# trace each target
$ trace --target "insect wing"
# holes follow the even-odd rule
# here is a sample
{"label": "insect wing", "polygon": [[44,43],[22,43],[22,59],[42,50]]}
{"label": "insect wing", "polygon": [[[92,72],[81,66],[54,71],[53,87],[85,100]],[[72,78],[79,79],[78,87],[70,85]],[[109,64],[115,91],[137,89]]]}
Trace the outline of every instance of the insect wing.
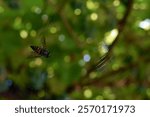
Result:
{"label": "insect wing", "polygon": [[40,57],[42,56],[38,54],[34,51],[30,53],[30,56],[29,54],[27,58],[35,58]]}
{"label": "insect wing", "polygon": [[42,39],[41,37],[42,48],[46,48],[46,40],[44,36]]}
{"label": "insect wing", "polygon": [[101,57],[97,63],[96,68],[99,69],[104,67],[111,58],[108,53],[106,54],[105,55]]}

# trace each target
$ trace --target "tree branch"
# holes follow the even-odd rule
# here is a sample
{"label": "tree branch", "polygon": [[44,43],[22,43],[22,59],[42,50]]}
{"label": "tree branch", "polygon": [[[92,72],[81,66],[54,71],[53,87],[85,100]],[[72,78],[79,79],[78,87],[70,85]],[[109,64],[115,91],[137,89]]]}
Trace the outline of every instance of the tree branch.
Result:
{"label": "tree branch", "polygon": [[126,7],[126,11],[123,17],[119,22],[118,20],[118,35],[117,36],[109,47],[108,50],[108,52],[103,56],[102,56],[98,62],[93,64],[94,65],[90,65],[92,66],[87,70],[88,75],[87,73],[85,77],[87,77],[91,72],[96,70],[98,68],[105,64],[110,58],[112,54],[113,50],[119,39],[121,34],[124,29],[125,26],[127,22],[128,17],[132,9],[133,1],[134,0],[129,0],[128,6]]}
{"label": "tree branch", "polygon": [[51,1],[52,0],[49,0],[49,2],[53,8],[54,8],[56,12],[60,17],[64,26],[66,29],[71,38],[73,39],[77,47],[81,48],[83,46],[83,42],[82,44],[81,42],[78,35],[76,33],[71,26],[68,20],[63,11],[63,8],[64,10],[66,3],[69,1],[67,0],[63,0],[62,4],[60,5],[58,6],[60,7],[56,7]]}
{"label": "tree branch", "polygon": [[[104,78],[104,79],[116,74],[120,73],[124,71],[128,70],[128,68],[133,67],[137,64],[135,63],[133,63],[124,67],[119,68],[117,71],[109,71],[101,76],[102,77],[98,77],[94,80],[90,80],[89,77],[90,73],[94,71],[99,67],[100,67],[106,63],[110,58],[112,54],[113,50],[119,39],[121,34],[122,33],[127,22],[127,20],[132,9],[133,1],[134,0],[130,0],[127,2],[129,2],[127,6],[126,5],[126,10],[123,17],[119,22],[118,20],[118,32],[119,32],[116,38],[115,39],[109,47],[109,49],[107,53],[102,57],[100,59],[97,63],[92,64],[89,68],[88,70],[87,68],[87,74],[81,78],[81,80],[77,83],[73,84],[73,85],[68,87],[67,89],[68,93],[73,91],[75,88],[80,86],[80,88],[86,85],[90,85],[92,84],[99,83],[99,80]],[[85,80],[86,78],[86,82]]]}

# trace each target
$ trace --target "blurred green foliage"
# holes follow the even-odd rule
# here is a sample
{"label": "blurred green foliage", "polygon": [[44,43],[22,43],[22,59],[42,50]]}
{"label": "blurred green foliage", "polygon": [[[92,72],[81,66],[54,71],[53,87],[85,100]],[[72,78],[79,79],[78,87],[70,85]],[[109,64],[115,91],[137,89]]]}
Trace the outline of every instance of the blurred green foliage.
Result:
{"label": "blurred green foliage", "polygon": [[[150,99],[150,13],[149,15],[150,7],[150,0],[134,0],[133,3],[128,0],[1,0],[0,3],[0,78],[0,99]],[[31,45],[43,46],[41,42],[44,36],[46,39],[46,47],[50,52],[50,58],[39,57],[35,57],[32,53]],[[109,58],[105,57],[109,54]]]}

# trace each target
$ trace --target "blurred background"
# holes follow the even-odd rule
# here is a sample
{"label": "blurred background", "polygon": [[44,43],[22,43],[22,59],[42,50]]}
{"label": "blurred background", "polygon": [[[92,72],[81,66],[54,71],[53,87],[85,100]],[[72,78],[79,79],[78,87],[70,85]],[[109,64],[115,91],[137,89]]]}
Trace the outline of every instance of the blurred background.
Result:
{"label": "blurred background", "polygon": [[[150,99],[150,0],[0,0],[0,99],[109,99]],[[29,47],[32,45],[42,47],[41,39],[46,38],[46,44],[45,48],[50,51],[50,57],[35,57],[33,54],[33,50]]]}

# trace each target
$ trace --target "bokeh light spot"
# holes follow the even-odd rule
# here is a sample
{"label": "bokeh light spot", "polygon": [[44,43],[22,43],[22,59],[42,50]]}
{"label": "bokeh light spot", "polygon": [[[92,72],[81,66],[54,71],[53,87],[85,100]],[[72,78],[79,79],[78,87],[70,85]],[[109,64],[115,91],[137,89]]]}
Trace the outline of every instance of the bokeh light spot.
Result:
{"label": "bokeh light spot", "polygon": [[106,33],[105,35],[105,39],[104,39],[106,44],[110,45],[114,40],[117,36],[118,34],[118,30],[116,29],[115,29],[111,30],[111,31]]}
{"label": "bokeh light spot", "polygon": [[36,58],[35,61],[35,65],[39,66],[43,63],[41,58]]}
{"label": "bokeh light spot", "polygon": [[80,66],[84,66],[85,65],[85,61],[83,60],[81,60],[78,62]]}
{"label": "bokeh light spot", "polygon": [[41,17],[44,22],[48,21],[48,15],[47,14],[43,14]]}
{"label": "bokeh light spot", "polygon": [[115,6],[119,6],[120,5],[120,1],[118,0],[114,0],[113,5]]}
{"label": "bokeh light spot", "polygon": [[90,17],[92,18],[90,19],[94,21],[98,19],[98,15],[96,13],[92,13]]}
{"label": "bokeh light spot", "polygon": [[112,93],[112,89],[109,87],[105,87],[104,89],[103,96],[104,98],[109,99],[115,99],[115,95]]}
{"label": "bokeh light spot", "polygon": [[96,100],[103,100],[104,99],[103,96],[99,95],[97,97],[96,95]]}
{"label": "bokeh light spot", "polygon": [[101,55],[102,54],[103,55],[107,53],[108,51],[108,47],[105,42],[101,42],[98,48]]}
{"label": "bokeh light spot", "polygon": [[84,96],[87,98],[91,98],[93,94],[92,93],[91,89],[86,89],[84,92]]}
{"label": "bokeh light spot", "polygon": [[28,32],[25,30],[21,30],[20,33],[21,38],[25,39],[26,38],[28,37]]}
{"label": "bokeh light spot", "polygon": [[48,74],[48,78],[52,78],[54,75],[54,69],[52,67],[48,67],[47,70]]}
{"label": "bokeh light spot", "polygon": [[139,27],[145,30],[150,30],[150,19],[146,19],[144,20],[139,23]]}
{"label": "bokeh light spot", "polygon": [[89,76],[91,79],[97,78],[95,77],[97,76],[96,72],[91,72]]}
{"label": "bokeh light spot", "polygon": [[80,15],[81,13],[81,9],[78,9],[78,8],[74,10],[74,14],[76,15]]}
{"label": "bokeh light spot", "polygon": [[51,27],[50,30],[51,33],[54,34],[57,32],[57,28],[55,27]]}
{"label": "bokeh light spot", "polygon": [[148,4],[143,3],[139,4],[138,3],[134,3],[133,8],[137,10],[137,9],[142,10],[144,10],[148,8],[149,7]]}
{"label": "bokeh light spot", "polygon": [[62,42],[65,40],[65,37],[62,33],[60,36],[59,34],[58,40]]}
{"label": "bokeh light spot", "polygon": [[85,62],[89,62],[91,58],[89,54],[85,54],[83,58],[83,59]]}
{"label": "bokeh light spot", "polygon": [[94,2],[91,0],[87,0],[86,5],[86,7],[90,10],[95,10],[99,7],[99,3],[98,2]]}
{"label": "bokeh light spot", "polygon": [[42,65],[43,62],[41,58],[36,58],[35,60],[30,62],[29,65],[30,67],[34,67]]}
{"label": "bokeh light spot", "polygon": [[30,35],[32,37],[36,37],[37,34],[35,30],[31,30]]}
{"label": "bokeh light spot", "polygon": [[34,13],[39,14],[42,12],[41,8],[37,6],[33,6],[31,9]]}
{"label": "bokeh light spot", "polygon": [[20,29],[22,26],[22,19],[20,17],[16,17],[13,24],[14,29]]}

